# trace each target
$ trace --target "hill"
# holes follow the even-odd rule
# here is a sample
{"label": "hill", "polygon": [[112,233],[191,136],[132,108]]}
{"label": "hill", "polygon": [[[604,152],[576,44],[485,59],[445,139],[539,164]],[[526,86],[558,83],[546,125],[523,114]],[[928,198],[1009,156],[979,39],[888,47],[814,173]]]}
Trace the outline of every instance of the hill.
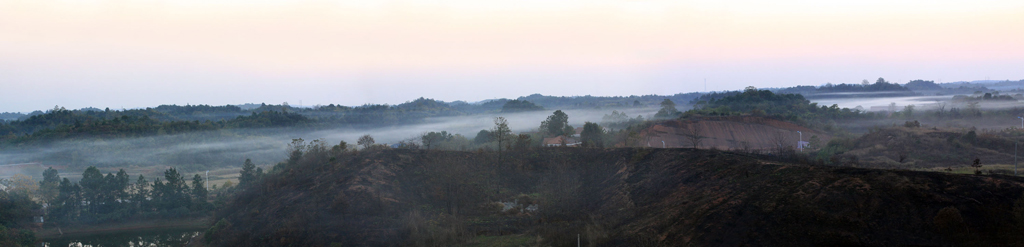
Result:
{"label": "hill", "polygon": [[795,146],[801,135],[804,141],[816,140],[815,143],[826,143],[832,138],[829,134],[803,127],[793,123],[765,117],[747,116],[725,116],[723,117],[693,117],[677,120],[660,121],[641,131],[646,140],[639,146],[661,147],[664,140],[664,147],[692,147],[692,131],[701,136],[700,147],[730,150],[764,150],[768,151],[780,148],[780,146]]}
{"label": "hill", "polygon": [[857,156],[862,161],[860,165],[881,168],[922,168],[961,167],[970,165],[974,159],[980,159],[983,165],[1012,165],[1014,161],[1014,139],[1019,133],[1015,130],[1008,130],[1004,132],[990,131],[979,131],[966,129],[902,127],[874,128],[863,135],[853,139],[838,140],[828,144],[825,151],[838,151],[843,154]]}
{"label": "hill", "polygon": [[789,164],[737,153],[686,149],[609,149],[555,148],[509,152],[499,158],[497,152],[465,152],[383,149],[346,153],[312,151],[291,161],[284,171],[246,189],[215,215],[217,222],[204,236],[214,246],[328,246],[336,244],[366,246],[425,246],[528,245],[575,246],[577,233],[585,246],[879,246],[902,245],[925,246],[972,245],[996,246],[1021,244],[1021,231],[1024,202],[1018,202],[1024,189],[1024,180],[1015,177],[960,175],[926,172],[880,170]]}

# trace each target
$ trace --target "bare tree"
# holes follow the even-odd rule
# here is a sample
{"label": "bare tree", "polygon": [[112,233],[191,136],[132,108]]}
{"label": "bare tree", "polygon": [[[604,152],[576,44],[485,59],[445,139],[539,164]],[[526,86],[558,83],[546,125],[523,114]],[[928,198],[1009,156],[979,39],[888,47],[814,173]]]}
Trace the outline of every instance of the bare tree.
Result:
{"label": "bare tree", "polygon": [[783,131],[775,131],[769,134],[769,144],[771,145],[771,149],[776,153],[782,153],[787,150],[792,148],[791,143],[790,137],[792,134],[787,131]]}
{"label": "bare tree", "polygon": [[982,166],[980,163],[980,159],[978,158],[976,158],[973,162],[971,166],[972,167],[976,168],[975,174],[977,175],[981,175],[980,169]]}
{"label": "bare tree", "polygon": [[509,141],[512,141],[511,136],[512,134],[507,121],[504,117],[496,117],[494,120],[494,126],[491,131],[493,138],[498,144],[498,150],[500,154],[503,147],[509,145]]}
{"label": "bare tree", "polygon": [[974,101],[972,101],[967,103],[967,107],[971,115],[980,116],[981,114],[979,103],[980,102]]}
{"label": "bare tree", "polygon": [[937,104],[937,108],[936,110],[937,114],[940,118],[944,116],[942,115],[945,115],[945,110],[947,103],[943,102],[941,102]]}
{"label": "bare tree", "polygon": [[357,140],[357,144],[363,146],[364,149],[371,147],[375,142],[371,135],[367,134],[362,136]]}
{"label": "bare tree", "polygon": [[695,121],[689,124],[682,129],[684,137],[688,139],[690,143],[693,147],[695,149],[699,148],[703,140],[708,137],[703,135],[704,130],[703,125],[699,122]]}
{"label": "bare tree", "polygon": [[910,138],[909,134],[906,136],[891,137],[888,143],[889,149],[896,153],[897,161],[902,164],[906,161],[910,154],[912,145],[908,139]]}

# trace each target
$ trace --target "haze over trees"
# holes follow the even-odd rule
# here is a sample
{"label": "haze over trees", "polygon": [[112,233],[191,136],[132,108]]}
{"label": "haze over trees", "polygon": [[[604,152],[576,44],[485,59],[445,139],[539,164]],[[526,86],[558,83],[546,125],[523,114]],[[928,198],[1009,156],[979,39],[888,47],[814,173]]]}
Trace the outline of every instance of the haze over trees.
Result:
{"label": "haze over trees", "polygon": [[[684,229],[667,235],[663,224],[679,224],[679,215],[705,220],[693,227],[732,228],[729,217],[737,202],[777,205],[743,217],[762,217],[750,224],[765,224],[746,237],[759,236],[777,243],[790,243],[793,232],[801,232],[800,239],[834,240],[836,228],[827,224],[852,219],[877,225],[889,222],[855,210],[897,208],[914,215],[892,214],[887,216],[920,226],[914,229],[886,228],[892,232],[908,231],[922,238],[910,240],[864,228],[867,237],[850,240],[929,245],[985,243],[1009,243],[1014,237],[977,222],[985,221],[1001,227],[1023,225],[1024,219],[992,217],[985,212],[1024,213],[1015,206],[1021,190],[1009,172],[994,169],[1006,164],[1019,129],[976,128],[962,124],[984,117],[1005,121],[1023,113],[1022,108],[985,109],[981,102],[998,100],[1004,95],[979,93],[947,108],[910,104],[878,113],[812,103],[802,95],[749,87],[743,91],[711,93],[692,100],[694,108],[680,111],[672,97],[652,102],[624,101],[615,107],[661,106],[657,114],[631,117],[620,108],[608,109],[601,122],[583,121],[579,148],[543,147],[543,137],[573,136],[567,112],[557,108],[537,128],[515,133],[506,117],[493,117],[493,125],[468,138],[442,126],[435,130],[417,131],[398,143],[377,144],[393,140],[361,129],[356,151],[345,140],[331,146],[323,139],[306,140],[294,138],[268,173],[249,159],[242,161],[237,183],[208,190],[202,175],[187,176],[182,167],[168,168],[152,182],[142,175],[134,176],[122,170],[104,175],[98,167],[85,168],[80,181],[62,178],[54,168],[43,170],[41,182],[23,175],[2,181],[7,186],[0,198],[0,223],[24,227],[4,214],[29,214],[46,202],[53,223],[86,225],[136,220],[202,216],[218,210],[213,226],[205,233],[210,243],[227,245],[292,244],[303,241],[315,246],[335,244],[424,245],[476,244],[483,237],[525,236],[549,244],[571,242],[573,232],[580,232],[582,241],[593,244],[638,243],[665,244],[660,239],[694,233]],[[365,117],[395,120],[407,113],[416,118],[468,113],[465,109],[488,107],[490,113],[525,111],[536,105],[524,100],[491,101],[477,105],[446,103],[422,98],[400,106],[323,106],[314,109],[261,105],[262,112],[223,107],[218,114],[241,111],[245,114],[221,121],[158,120],[143,115],[91,120],[87,123],[71,121],[88,115],[60,108],[30,117],[36,125],[19,122],[18,128],[56,123],[54,129],[41,128],[30,134],[15,134],[6,145],[68,139],[141,137],[208,131],[214,135],[242,135],[277,128],[322,128],[332,121],[343,122]],[[767,147],[718,149],[724,130],[702,121],[739,122],[749,125],[773,125],[765,136]],[[880,90],[895,85],[880,78],[874,83],[830,85],[830,90]],[[869,196],[876,204],[837,211],[828,207],[838,201]],[[814,131],[809,149],[797,151],[795,132],[777,125],[805,131]],[[30,236],[0,228],[0,245],[27,240]],[[951,163],[974,175],[939,174],[933,165]],[[853,134],[841,124],[876,121],[884,124]],[[781,218],[820,215],[813,229]],[[944,239],[955,234],[949,229],[969,229],[979,237]],[[653,137],[669,141],[668,149],[651,148]],[[204,116],[200,110],[166,110],[174,114]],[[928,181],[930,187],[910,186],[901,181]],[[936,120],[958,120],[955,127],[938,125]],[[985,169],[969,158],[985,158]],[[674,191],[686,191],[685,196],[662,194]],[[734,236],[713,229],[707,234]],[[692,235],[702,243],[720,243]],[[760,197],[749,198],[751,185]],[[793,208],[791,201],[809,201]],[[346,115],[360,111],[370,116]],[[523,126],[537,126],[537,119]]]}
{"label": "haze over trees", "polygon": [[677,117],[680,113],[676,108],[676,104],[669,99],[665,99],[660,103],[661,109],[655,114],[655,118],[659,118],[664,119]]}
{"label": "haze over trees", "polygon": [[582,144],[585,147],[592,147],[603,148],[605,143],[604,138],[605,133],[602,127],[595,123],[590,122],[586,122],[580,135]]}
{"label": "haze over trees", "polygon": [[569,116],[560,110],[556,110],[541,123],[540,130],[544,136],[550,137],[563,136],[570,136],[575,134],[575,129],[571,126],[568,123]]}
{"label": "haze over trees", "polygon": [[501,113],[510,113],[528,111],[532,111],[543,110],[544,108],[536,105],[528,101],[524,100],[509,100],[502,106]]}

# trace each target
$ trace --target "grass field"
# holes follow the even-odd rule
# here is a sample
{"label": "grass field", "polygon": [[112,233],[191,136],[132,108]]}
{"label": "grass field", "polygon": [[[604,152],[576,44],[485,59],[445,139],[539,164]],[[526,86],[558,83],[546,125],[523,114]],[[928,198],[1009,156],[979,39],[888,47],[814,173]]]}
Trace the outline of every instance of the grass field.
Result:
{"label": "grass field", "polygon": [[[979,170],[987,175],[993,173],[993,172],[1008,175],[1013,175],[1014,168],[1014,164],[996,164],[992,165],[983,165]],[[958,166],[956,167],[948,167],[951,170],[947,170],[946,171],[947,167],[939,167],[933,168],[919,169],[919,170],[926,171],[941,172],[957,174],[975,174],[975,168],[968,166]],[[1024,175],[1024,164],[1018,164],[1018,171],[1020,175]]]}

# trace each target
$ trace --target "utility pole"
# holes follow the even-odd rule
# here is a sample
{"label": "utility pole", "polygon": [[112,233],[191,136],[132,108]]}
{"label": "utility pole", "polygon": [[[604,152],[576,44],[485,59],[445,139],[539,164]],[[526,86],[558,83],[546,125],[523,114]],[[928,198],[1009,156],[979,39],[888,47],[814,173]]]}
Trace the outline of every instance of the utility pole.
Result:
{"label": "utility pole", "polygon": [[1024,117],[1020,117],[1020,116],[1017,118],[1021,119],[1021,128],[1024,129]]}
{"label": "utility pole", "polygon": [[797,131],[799,135],[798,148],[799,148],[801,152],[802,151],[802,147],[803,148],[801,144],[802,144],[802,133],[801,131]]}
{"label": "utility pole", "polygon": [[1014,169],[1014,174],[1016,177],[1017,173],[1017,149],[1019,142],[1018,140],[1016,143],[1015,141],[1015,148]]}
{"label": "utility pole", "polygon": [[210,170],[206,171],[206,187],[207,191],[209,191],[210,185],[209,175],[209,171]]}

